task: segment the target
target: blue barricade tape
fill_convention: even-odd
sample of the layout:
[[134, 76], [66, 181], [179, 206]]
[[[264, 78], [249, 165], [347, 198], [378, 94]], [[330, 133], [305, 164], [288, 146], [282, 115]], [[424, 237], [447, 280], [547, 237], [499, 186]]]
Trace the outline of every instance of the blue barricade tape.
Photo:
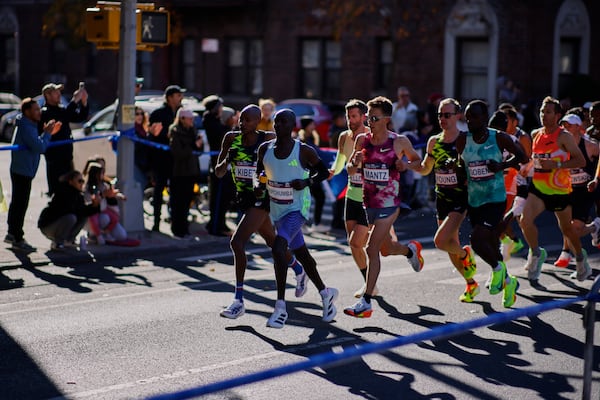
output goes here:
[[351, 360], [368, 354], [383, 352], [401, 346], [431, 340], [443, 339], [463, 333], [476, 328], [505, 323], [519, 318], [538, 314], [542, 312], [565, 307], [576, 302], [586, 301], [600, 301], [600, 294], [596, 293], [574, 298], [555, 300], [524, 308], [496, 314], [466, 322], [437, 327], [429, 330], [379, 343], [368, 343], [358, 347], [346, 348], [340, 353], [329, 352], [320, 354], [299, 362], [213, 383], [206, 385], [173, 393], [149, 397], [148, 400], [172, 400], [187, 399], [236, 387], [317, 367], [321, 367]]

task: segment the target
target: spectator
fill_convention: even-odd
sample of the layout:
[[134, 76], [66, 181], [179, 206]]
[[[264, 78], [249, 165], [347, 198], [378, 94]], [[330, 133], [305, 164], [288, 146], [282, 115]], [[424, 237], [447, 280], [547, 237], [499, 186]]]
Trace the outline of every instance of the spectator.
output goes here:
[[239, 121], [240, 112], [230, 107], [223, 107], [221, 116], [221, 120], [222, 124], [226, 126], [228, 130], [237, 130]]
[[499, 89], [499, 95], [498, 93], [499, 100], [499, 104], [504, 102], [513, 104], [517, 104], [520, 91], [518, 87], [514, 83], [511, 79], [504, 77], [502, 84]]
[[333, 148], [337, 148], [338, 146], [339, 135], [347, 129], [347, 123], [346, 118], [344, 112], [338, 112], [334, 114], [330, 130], [328, 134], [329, 140], [329, 146]]
[[229, 128], [221, 122], [221, 118], [223, 110], [223, 99], [216, 95], [210, 95], [203, 100], [206, 110], [203, 116], [203, 124], [212, 154], [211, 159], [211, 167], [209, 183], [209, 206], [211, 217], [206, 227], [209, 234], [217, 236], [230, 236], [232, 233], [226, 224], [226, 213], [235, 198], [235, 188], [231, 174], [226, 174], [222, 178], [218, 178], [215, 174], [214, 170], [217, 163], [218, 153], [224, 137]]
[[50, 120], [44, 124], [42, 134], [38, 136], [38, 127], [41, 117], [40, 107], [36, 101], [30, 98], [24, 98], [21, 104], [21, 114], [17, 118], [13, 144], [23, 148], [11, 151], [10, 175], [12, 186], [12, 195], [8, 215], [8, 232], [4, 240], [7, 243], [11, 244], [13, 249], [29, 252], [37, 250], [25, 241], [23, 227], [25, 216], [29, 203], [32, 181], [36, 174], [40, 160], [40, 154], [46, 151], [52, 135], [56, 134], [60, 128], [61, 123]]
[[38, 226], [43, 234], [52, 241], [51, 249], [56, 250], [60, 250], [64, 249], [65, 245], [73, 246], [76, 237], [87, 221], [87, 217], [99, 212], [100, 197], [92, 196], [90, 204], [86, 204], [83, 191], [85, 181], [82, 174], [78, 171], [74, 170], [69, 172], [61, 177], [54, 193], [47, 207], [42, 210], [38, 222]]
[[397, 90], [398, 101], [393, 104], [393, 110], [391, 120], [394, 132], [401, 133], [407, 131], [411, 131], [417, 129], [417, 114], [418, 108], [415, 104], [411, 102], [410, 93], [407, 87], [401, 86]]
[[[151, 162], [154, 185], [153, 202], [154, 214], [154, 222], [152, 230], [158, 232], [160, 229], [160, 224], [163, 198], [162, 194], [171, 177], [173, 166], [173, 160], [170, 152], [160, 149], [154, 148], [149, 152]], [[150, 138], [154, 142], [165, 145], [169, 145], [168, 130], [175, 118], [177, 110], [181, 107], [182, 98], [186, 90], [176, 85], [170, 85], [164, 90], [165, 102], [161, 107], [153, 111], [150, 116], [150, 124], [161, 123], [161, 130], [156, 134], [157, 129]]]
[[86, 195], [90, 198], [99, 198], [100, 211], [90, 216], [88, 220], [88, 229], [90, 241], [102, 245], [107, 242], [122, 241], [127, 239], [127, 233], [119, 221], [120, 217], [119, 213], [117, 200], [125, 200], [125, 196], [117, 190], [113, 188], [111, 184], [105, 180], [104, 171], [104, 167], [101, 163], [92, 162], [89, 166], [86, 187]]
[[[310, 193], [314, 200], [313, 226], [310, 228], [305, 228], [305, 231], [311, 229], [317, 232], [325, 232], [329, 230], [327, 226], [321, 223], [322, 215], [325, 202], [325, 194], [321, 182], [315, 182], [309, 186]], [[300, 118], [301, 128], [298, 133], [299, 140], [314, 148], [317, 153], [319, 153], [320, 137], [316, 129], [316, 125], [313, 119], [307, 115]]]
[[[148, 177], [151, 171], [152, 165], [150, 159], [150, 153], [151, 149], [146, 144], [135, 142], [134, 159], [135, 170], [134, 173], [135, 179], [144, 189], [148, 183]], [[136, 137], [147, 140], [159, 134], [162, 129], [162, 122], [156, 122], [151, 125], [149, 123], [148, 115], [141, 107], [135, 106], [135, 113], [134, 128]]]
[[[72, 99], [69, 103], [66, 108], [61, 104], [61, 92], [64, 88], [63, 84], [47, 83], [42, 89], [45, 103], [41, 111], [41, 120], [40, 125], [52, 120], [61, 122], [60, 130], [52, 136], [51, 141], [67, 140], [72, 139], [71, 129], [69, 124], [72, 122], [84, 122], [87, 118], [89, 113], [88, 98], [88, 94], [84, 86], [80, 84], [79, 89], [74, 92]], [[60, 177], [73, 169], [73, 145], [70, 143], [48, 148], [45, 153], [47, 171], [48, 191], [48, 196], [52, 195]]]
[[432, 93], [429, 97], [427, 101], [426, 112], [428, 114], [428, 118], [431, 125], [432, 125], [431, 134], [435, 134], [440, 133], [441, 129], [437, 115], [439, 107], [440, 102], [444, 97], [444, 95], [436, 92], [437, 93]]
[[169, 129], [170, 146], [173, 159], [173, 167], [170, 196], [171, 216], [171, 229], [174, 236], [180, 238], [188, 237], [190, 233], [187, 219], [191, 202], [194, 194], [194, 185], [198, 180], [200, 176], [200, 170], [198, 156], [192, 152], [202, 150], [202, 138], [198, 136], [194, 127], [194, 114], [191, 110], [184, 108], [180, 108], [173, 124]]
[[272, 116], [276, 105], [273, 99], [267, 98], [260, 98], [258, 104], [261, 110], [261, 120], [257, 126], [257, 130], [268, 131], [274, 131], [274, 126]]

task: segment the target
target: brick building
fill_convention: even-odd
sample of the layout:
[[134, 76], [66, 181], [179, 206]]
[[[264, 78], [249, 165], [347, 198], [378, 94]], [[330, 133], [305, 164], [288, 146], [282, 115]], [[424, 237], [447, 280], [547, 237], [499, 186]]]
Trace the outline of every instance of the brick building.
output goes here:
[[[521, 90], [517, 101], [522, 103], [551, 94], [562, 97], [570, 96], [574, 104], [600, 98], [600, 54], [597, 43], [600, 39], [600, 26], [592, 20], [592, 15], [600, 15], [600, 2], [593, 0], [404, 0], [374, 0], [366, 2], [302, 0], [172, 0], [155, 2], [171, 10], [176, 43], [153, 52], [138, 52], [137, 73], [145, 77], [145, 88], [160, 89], [173, 82], [201, 94], [220, 93], [230, 104], [242, 105], [264, 96], [280, 100], [293, 97], [312, 97], [330, 101], [342, 101], [354, 97], [366, 99], [376, 94], [384, 94], [393, 99], [399, 85], [409, 86], [416, 104], [423, 106], [430, 93], [439, 92], [462, 99], [484, 98], [494, 105], [497, 101], [499, 84], [511, 79]], [[0, 10], [0, 75], [0, 91], [12, 91], [23, 97], [37, 94], [45, 81], [65, 82], [68, 91], [76, 89], [77, 82], [85, 79], [95, 107], [101, 107], [114, 99], [117, 88], [117, 52], [97, 49], [92, 44], [71, 48], [68, 31], [51, 39], [42, 35], [44, 17], [53, 2], [41, 0], [3, 0]], [[354, 19], [346, 20], [341, 12], [345, 3], [355, 6], [362, 4], [373, 7]]]

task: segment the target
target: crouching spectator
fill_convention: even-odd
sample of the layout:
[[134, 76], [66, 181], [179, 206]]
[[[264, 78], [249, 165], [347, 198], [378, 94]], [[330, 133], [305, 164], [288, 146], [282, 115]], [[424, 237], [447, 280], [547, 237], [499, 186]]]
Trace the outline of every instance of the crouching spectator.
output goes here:
[[99, 212], [100, 197], [91, 197], [91, 203], [86, 204], [83, 190], [85, 181], [82, 174], [78, 171], [74, 170], [64, 175], [59, 179], [59, 183], [47, 207], [42, 210], [38, 222], [38, 226], [43, 234], [52, 241], [51, 250], [62, 250], [66, 245], [70, 247], [75, 246], [75, 240], [77, 236], [86, 223], [89, 216]]
[[88, 222], [87, 229], [90, 242], [102, 245], [108, 242], [123, 241], [127, 239], [127, 234], [124, 228], [119, 222], [120, 218], [118, 207], [118, 199], [125, 200], [125, 196], [117, 190], [113, 188], [111, 184], [106, 181], [104, 176], [105, 170], [103, 166], [99, 163], [92, 162], [89, 166], [85, 193], [90, 199], [99, 198], [99, 211], [88, 218]]

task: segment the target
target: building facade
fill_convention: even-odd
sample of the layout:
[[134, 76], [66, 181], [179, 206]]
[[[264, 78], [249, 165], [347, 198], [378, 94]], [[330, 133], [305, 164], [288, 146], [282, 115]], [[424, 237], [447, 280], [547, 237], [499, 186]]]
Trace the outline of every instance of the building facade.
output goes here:
[[[600, 56], [597, 43], [600, 38], [600, 26], [592, 20], [592, 15], [600, 15], [600, 2], [593, 0], [413, 0], [366, 0], [362, 2], [307, 0], [278, 1], [274, 0], [172, 0], [168, 2], [156, 1], [172, 12], [173, 43], [167, 47], [137, 54], [137, 74], [145, 77], [145, 89], [161, 89], [173, 82], [203, 95], [217, 93], [234, 105], [243, 105], [263, 97], [273, 97], [276, 101], [296, 97], [311, 97], [330, 102], [343, 102], [352, 97], [367, 99], [380, 93], [395, 99], [398, 86], [408, 86], [416, 103], [423, 107], [429, 94], [440, 93], [465, 101], [475, 98], [486, 99], [492, 106], [498, 103], [501, 88], [513, 94], [516, 103], [526, 103], [546, 96], [569, 97], [574, 105], [600, 98]], [[22, 97], [39, 94], [42, 84], [51, 81], [65, 83], [67, 90], [75, 90], [79, 81], [84, 81], [97, 108], [113, 101], [117, 90], [118, 52], [111, 50], [98, 50], [91, 44], [73, 48], [68, 31], [51, 38], [41, 35], [52, 1], [5, 0], [0, 8], [0, 74], [0, 91], [14, 92]], [[347, 17], [363, 5], [356, 17]]]

